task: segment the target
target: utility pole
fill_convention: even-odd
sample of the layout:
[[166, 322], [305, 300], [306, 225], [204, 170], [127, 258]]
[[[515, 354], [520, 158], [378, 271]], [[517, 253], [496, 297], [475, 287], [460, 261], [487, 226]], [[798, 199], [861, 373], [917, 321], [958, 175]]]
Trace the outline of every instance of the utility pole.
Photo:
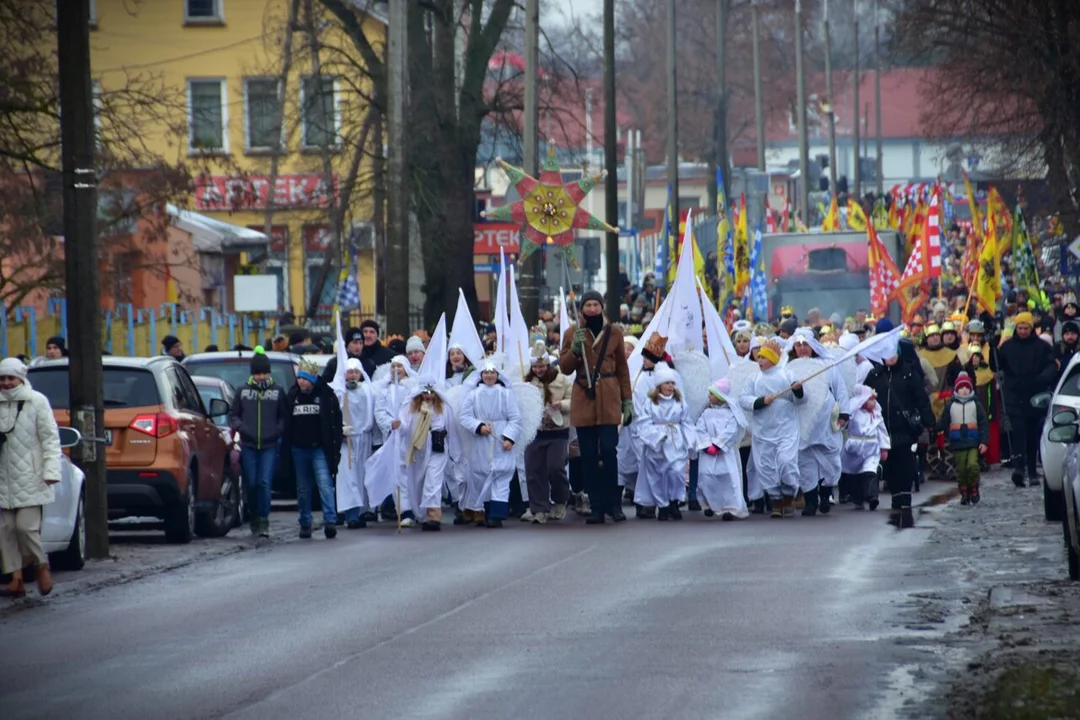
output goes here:
[[[539, 0], [525, 0], [525, 56], [523, 166], [524, 171], [535, 178], [538, 174], [538, 156], [539, 150], [538, 133], [539, 113], [538, 56], [539, 34]], [[530, 324], [539, 318], [539, 293], [543, 272], [542, 262], [546, 247], [541, 247], [520, 264], [519, 289], [522, 313]]]
[[63, 220], [68, 346], [71, 350], [69, 361], [70, 406], [73, 426], [82, 433], [83, 441], [72, 449], [72, 458], [85, 474], [86, 552], [92, 559], [109, 557], [108, 508], [104, 446], [97, 441], [104, 429], [101, 305], [99, 278], [99, 245], [96, 230], [97, 208], [93, 105], [90, 68], [89, 25], [89, 0], [60, 0], [57, 6], [57, 27], [63, 196]]
[[795, 45], [796, 59], [799, 147], [800, 189], [799, 196], [800, 206], [799, 211], [802, 222], [809, 226], [809, 189], [808, 166], [808, 139], [806, 97], [804, 70], [803, 47], [802, 10], [801, 0], [795, 0]]
[[[618, 175], [615, 68], [615, 15], [614, 0], [604, 0], [603, 13], [604, 95], [604, 147], [606, 176], [605, 183], [605, 220], [613, 226], [618, 222]], [[605, 301], [609, 319], [618, 322], [622, 295], [619, 261], [619, 232], [608, 232], [606, 236], [606, 279], [607, 289]]]
[[[716, 141], [715, 151], [716, 155], [716, 167], [719, 169], [724, 187], [717, 186], [710, 194], [710, 208], [717, 208], [718, 194], [727, 197], [727, 185], [730, 181], [728, 163], [727, 120], [726, 53], [726, 28], [727, 22], [726, 13], [728, 0], [717, 0], [716, 24], [717, 42], [716, 50], [717, 98]], [[710, 187], [716, 183], [716, 178], [710, 178]]]
[[824, 28], [825, 50], [826, 96], [826, 110], [828, 117], [829, 149], [829, 192], [835, 196], [837, 183], [836, 156], [835, 121], [833, 85], [831, 40], [829, 13], [829, 0], [824, 0]]
[[[678, 147], [677, 69], [676, 64], [676, 0], [667, 0], [667, 37], [666, 70], [668, 89], [667, 177], [671, 195], [671, 212], [670, 223], [677, 235], [678, 231], [680, 213], [679, 202], [679, 185], [678, 170], [679, 166]], [[668, 266], [675, 262], [676, 258], [668, 257]], [[666, 285], [666, 277], [661, 281]]]
[[387, 131], [388, 139], [388, 203], [389, 207], [387, 229], [386, 276], [401, 283], [399, 292], [386, 294], [386, 333], [409, 334], [409, 204], [406, 142], [408, 6], [409, 0], [389, 0], [388, 26], [389, 40], [387, 55], [388, 95]]
[[757, 168], [760, 172], [766, 169], [765, 151], [765, 138], [760, 55], [760, 12], [757, 0], [751, 0], [752, 18], [752, 40], [755, 114], [756, 128], [757, 160]]
[[861, 121], [860, 108], [860, 73], [858, 0], [853, 0], [854, 24], [854, 64], [853, 115], [854, 119], [853, 128], [853, 149], [854, 161], [853, 180], [851, 189], [855, 198], [861, 198], [861, 162], [860, 127]]
[[882, 127], [881, 94], [881, 66], [880, 43], [880, 25], [877, 0], [874, 2], [874, 47], [875, 69], [875, 110], [876, 132], [876, 188], [878, 197], [883, 194], [883, 150]]

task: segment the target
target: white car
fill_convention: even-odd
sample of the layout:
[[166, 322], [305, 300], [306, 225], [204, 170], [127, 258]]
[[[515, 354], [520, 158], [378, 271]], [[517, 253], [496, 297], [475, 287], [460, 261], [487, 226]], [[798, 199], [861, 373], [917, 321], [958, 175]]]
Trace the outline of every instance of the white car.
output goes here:
[[[61, 454], [61, 479], [54, 487], [54, 501], [43, 508], [42, 542], [53, 570], [81, 570], [85, 563], [86, 533], [85, 518], [84, 473], [71, 462], [67, 456]], [[80, 442], [82, 436], [74, 428], [60, 427], [60, 448], [72, 447]]]
[[1051, 427], [1045, 439], [1048, 444], [1055, 445], [1063, 454], [1062, 462], [1063, 488], [1062, 496], [1064, 501], [1062, 517], [1064, 539], [1068, 555], [1068, 568], [1070, 580], [1080, 580], [1080, 427], [1078, 423], [1080, 416], [1076, 410], [1066, 409], [1052, 414], [1049, 422]]
[[1043, 469], [1044, 510], [1045, 518], [1050, 521], [1060, 521], [1064, 513], [1064, 497], [1062, 493], [1063, 471], [1065, 460], [1065, 444], [1048, 441], [1048, 435], [1053, 426], [1052, 420], [1054, 415], [1064, 410], [1073, 410], [1080, 415], [1080, 354], [1076, 354], [1070, 361], [1057, 384], [1053, 393], [1042, 393], [1034, 397], [1031, 402], [1035, 407], [1048, 410], [1043, 429], [1040, 449]]

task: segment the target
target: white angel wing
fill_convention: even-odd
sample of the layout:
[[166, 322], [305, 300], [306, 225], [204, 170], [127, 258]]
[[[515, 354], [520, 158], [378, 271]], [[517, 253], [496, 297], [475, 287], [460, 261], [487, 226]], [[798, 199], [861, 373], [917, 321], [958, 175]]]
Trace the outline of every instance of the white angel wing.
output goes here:
[[374, 383], [380, 383], [389, 376], [391, 365], [390, 363], [384, 363], [383, 365], [377, 366], [374, 373], [371, 377], [371, 381]]
[[459, 458], [454, 458], [455, 463], [466, 461], [471, 455], [475, 437], [472, 433], [467, 432], [461, 426], [459, 420], [461, 416], [461, 411], [466, 394], [472, 389], [472, 385], [457, 385], [445, 389], [441, 392], [450, 406], [454, 423], [453, 431], [457, 437], [460, 449]]
[[836, 367], [836, 371], [840, 374], [846, 388], [849, 397], [853, 394], [856, 383], [857, 365], [855, 358], [851, 358], [842, 362]]
[[822, 422], [823, 414], [825, 410], [826, 403], [830, 401], [829, 376], [828, 372], [822, 373], [808, 380], [803, 380], [820, 371], [823, 367], [822, 360], [807, 358], [790, 360], [787, 366], [787, 370], [793, 380], [802, 380], [806, 400], [796, 406], [798, 410], [800, 433], [800, 438], [805, 439], [809, 438], [813, 435], [816, 425]]
[[732, 385], [731, 396], [738, 399], [747, 383], [749, 382], [760, 373], [760, 368], [756, 362], [748, 361], [734, 363], [729, 370], [729, 376]]
[[711, 365], [708, 357], [699, 351], [693, 350], [677, 352], [674, 358], [675, 367], [683, 381], [683, 391], [692, 420], [696, 421], [708, 403], [708, 387], [711, 381]]
[[539, 389], [534, 384], [523, 382], [514, 382], [511, 387], [518, 403], [522, 426], [522, 436], [516, 444], [515, 449], [523, 453], [525, 448], [534, 440], [542, 420], [543, 406], [543, 397]]

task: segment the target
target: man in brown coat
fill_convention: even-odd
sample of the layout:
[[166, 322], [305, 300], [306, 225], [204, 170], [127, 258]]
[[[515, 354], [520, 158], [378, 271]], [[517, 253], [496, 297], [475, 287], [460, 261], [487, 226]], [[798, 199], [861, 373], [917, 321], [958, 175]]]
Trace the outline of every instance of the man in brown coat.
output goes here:
[[632, 421], [632, 402], [631, 385], [621, 329], [608, 323], [603, 314], [603, 298], [598, 292], [590, 290], [582, 295], [581, 318], [584, 324], [572, 326], [563, 337], [559, 362], [561, 371], [566, 375], [577, 373], [571, 397], [571, 424], [576, 428], [585, 480], [592, 511], [587, 524], [603, 524], [607, 514], [617, 523], [626, 519], [621, 509], [621, 496], [618, 485], [616, 450], [620, 423], [626, 425]]

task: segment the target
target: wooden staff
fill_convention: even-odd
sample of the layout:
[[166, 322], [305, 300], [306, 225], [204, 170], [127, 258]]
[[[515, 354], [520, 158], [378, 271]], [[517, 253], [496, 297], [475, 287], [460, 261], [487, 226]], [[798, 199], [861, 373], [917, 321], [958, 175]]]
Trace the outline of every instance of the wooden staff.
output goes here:
[[[587, 355], [587, 348], [583, 347], [582, 352], [582, 360], [584, 365], [587, 381], [587, 386], [590, 390], [593, 389], [593, 385], [591, 373], [588, 362]], [[582, 312], [579, 311], [578, 320], [578, 328], [585, 328], [584, 316]], [[603, 360], [601, 357], [601, 363]]]
[[[343, 409], [344, 425], [351, 425], [350, 418], [348, 395], [348, 392], [346, 389], [343, 399]], [[345, 441], [347, 448], [347, 458], [348, 468], [352, 470], [353, 458], [353, 451], [351, 442], [348, 436], [345, 436]]]

